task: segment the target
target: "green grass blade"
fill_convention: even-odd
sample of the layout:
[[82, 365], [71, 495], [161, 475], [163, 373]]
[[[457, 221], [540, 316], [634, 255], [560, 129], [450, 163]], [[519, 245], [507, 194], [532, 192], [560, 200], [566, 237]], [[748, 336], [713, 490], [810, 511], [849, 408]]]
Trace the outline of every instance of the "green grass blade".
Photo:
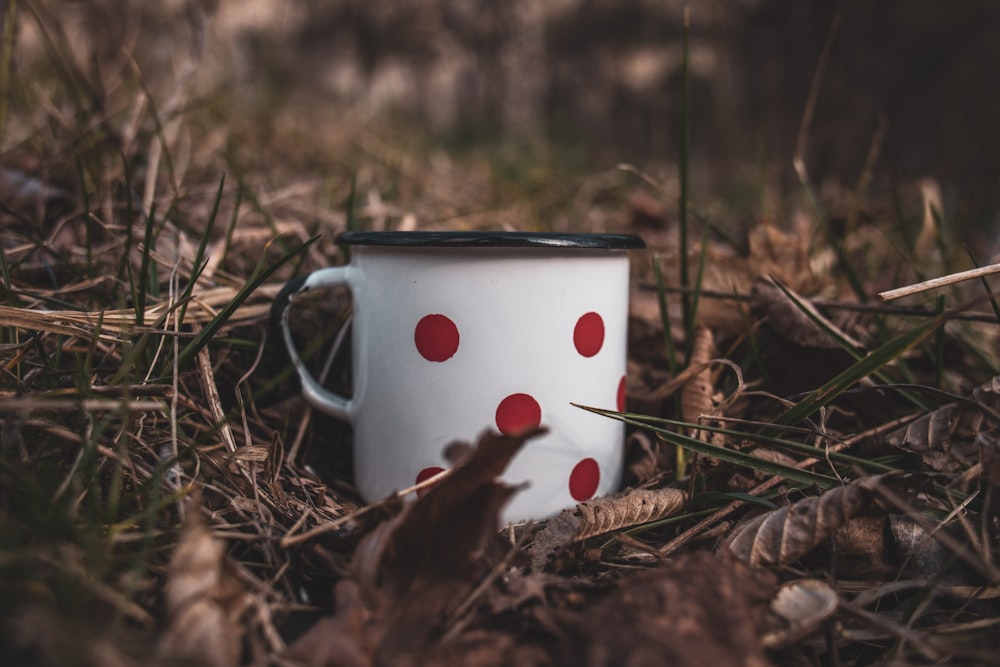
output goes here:
[[93, 242], [91, 230], [91, 218], [92, 214], [90, 200], [90, 196], [87, 185], [86, 173], [81, 159], [77, 156], [74, 160], [77, 172], [82, 202], [82, 214], [84, 221], [85, 246], [86, 260], [86, 278], [93, 278]]
[[[998, 323], [1000, 323], [1000, 305], [992, 288], [989, 282], [985, 276], [980, 278], [982, 284], [991, 304], [993, 311]], [[967, 245], [966, 250], [975, 268], [981, 268], [981, 265], [976, 261], [975, 257]]]
[[671, 375], [676, 376], [679, 367], [673, 342], [671, 324], [669, 314], [669, 309], [666, 298], [666, 292], [665, 283], [659, 254], [653, 256], [653, 268], [656, 282], [659, 311], [664, 334], [664, 339], [667, 355], [667, 359]]
[[775, 424], [790, 425], [799, 424], [862, 379], [871, 375], [887, 364], [897, 359], [910, 349], [924, 340], [946, 321], [948, 315], [941, 315], [910, 330], [885, 343], [858, 361], [809, 395], [775, 420]]
[[[692, 318], [692, 322], [697, 321], [697, 315], [701, 298], [704, 279], [704, 273], [707, 261], [708, 239], [708, 228], [703, 226], [702, 233], [701, 244], [698, 267], [693, 292], [691, 304]], [[693, 335], [689, 335], [688, 340], [693, 342]], [[690, 353], [690, 342], [688, 352]]]
[[576, 405], [585, 410], [654, 432], [665, 441], [678, 447], [737, 465], [770, 474], [774, 474], [790, 480], [809, 485], [816, 485], [822, 488], [831, 488], [840, 484], [838, 478], [757, 458], [742, 452], [717, 446], [664, 428], [655, 426], [614, 411]]
[[[736, 304], [744, 331], [750, 348], [749, 355], [749, 362], [756, 365], [762, 379], [767, 379], [770, 374], [764, 364], [757, 336], [747, 308], [745, 302], [741, 299], [737, 299]], [[739, 291], [737, 286], [733, 284], [732, 290], [734, 295], [739, 296]], [[744, 365], [744, 372], [752, 366], [748, 365]]]
[[189, 342], [179, 354], [178, 359], [178, 365], [182, 368], [186, 367], [203, 348], [207, 345], [222, 326], [247, 298], [269, 277], [279, 268], [315, 242], [319, 237], [315, 236], [290, 249], [271, 265], [264, 268], [262, 258], [247, 282], [228, 304], [210, 321], [202, 331]]
[[682, 73], [680, 147], [679, 158], [679, 197], [678, 201], [680, 284], [683, 289], [681, 294], [682, 318], [686, 339], [690, 341], [694, 325], [693, 314], [691, 307], [691, 297], [686, 288], [690, 287], [688, 260], [688, 225], [690, 122], [690, 9], [685, 6], [682, 45]]
[[[357, 229], [358, 224], [356, 216], [357, 180], [357, 174], [352, 172], [348, 197], [346, 204], [345, 221], [345, 227], [346, 231], [353, 231]], [[345, 263], [349, 263], [351, 258], [351, 248], [349, 244], [345, 244], [342, 248]]]
[[213, 206], [192, 264], [192, 272], [180, 298], [182, 304], [178, 314], [178, 322], [183, 324], [190, 297], [199, 277], [204, 269], [202, 262], [207, 246], [217, 218], [222, 197], [225, 181], [224, 173], [218, 187], [216, 196], [213, 202]]
[[150, 277], [151, 254], [155, 236], [154, 232], [156, 201], [151, 204], [149, 213], [146, 218], [146, 222], [142, 252], [141, 264], [135, 296], [136, 322], [138, 327], [144, 326], [145, 310]]
[[[619, 413], [642, 424], [668, 426], [677, 429], [695, 429], [728, 436], [734, 440], [745, 441], [812, 457], [825, 458], [851, 466], [858, 467], [876, 473], [896, 471], [898, 469], [886, 464], [840, 452], [830, 451], [809, 444], [775, 436], [767, 433], [759, 433], [701, 424], [694, 424], [674, 419], [628, 413]], [[811, 429], [799, 429], [789, 427], [811, 435], [815, 432]]]
[[244, 188], [242, 184], [238, 184], [236, 192], [236, 199], [228, 228], [226, 232], [222, 253], [221, 254], [220, 263], [225, 261], [228, 255], [231, 246], [234, 233], [237, 225], [244, 192]]
[[[838, 330], [822, 319], [818, 317], [811, 307], [797, 294], [776, 279], [772, 279], [774, 283], [806, 317], [837, 343], [856, 360], [862, 360], [864, 356], [859, 349]], [[918, 395], [904, 389], [896, 388], [894, 390], [917, 407], [928, 411], [934, 409], [933, 405]], [[879, 369], [872, 374], [881, 382], [888, 385], [894, 384], [891, 378]], [[936, 313], [939, 315], [944, 311], [940, 310]]]
[[[935, 386], [939, 388], [943, 387], [945, 371], [945, 363], [946, 339], [944, 327], [938, 329], [935, 335], [934, 348], [931, 357], [934, 363], [935, 381]], [[937, 296], [935, 303], [935, 310], [939, 316], [945, 311], [945, 296], [941, 294]]]

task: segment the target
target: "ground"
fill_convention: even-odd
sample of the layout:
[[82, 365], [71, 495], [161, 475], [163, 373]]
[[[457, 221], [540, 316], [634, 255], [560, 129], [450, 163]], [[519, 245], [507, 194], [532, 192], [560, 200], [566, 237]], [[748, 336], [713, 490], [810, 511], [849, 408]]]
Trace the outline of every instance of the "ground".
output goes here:
[[[988, 215], [991, 165], [918, 174], [885, 168], [895, 159], [919, 162], [921, 153], [876, 121], [864, 138], [830, 131], [831, 100], [843, 98], [845, 48], [864, 34], [853, 4], [807, 16], [814, 45], [788, 136], [765, 130], [760, 162], [717, 118], [761, 101], [724, 104], [729, 13], [692, 11], [687, 41], [681, 2], [631, 34], [644, 2], [602, 15], [602, 4], [512, 2], [517, 11], [470, 15], [462, 4], [428, 2], [385, 13], [356, 3], [163, 3], [69, 3], [34, 0], [5, 4], [1, 64], [0, 304], [0, 656], [11, 665], [719, 664], [732, 665], [993, 664], [996, 649], [1000, 388], [996, 280], [968, 280], [887, 303], [877, 293], [997, 260]], [[587, 500], [546, 521], [505, 527], [497, 517], [514, 490], [496, 480], [511, 458], [538, 433], [492, 434], [452, 448], [454, 471], [411, 503], [392, 497], [366, 504], [354, 489], [350, 427], [307, 406], [271, 317], [286, 281], [349, 259], [335, 238], [345, 230], [509, 230], [637, 234], [648, 248], [631, 253], [628, 383], [623, 409], [600, 414], [626, 422], [625, 477], [620, 493]], [[351, 308], [347, 295], [300, 303], [293, 325], [310, 367], [338, 392], [350, 389], [349, 348], [333, 344]], [[991, 12], [980, 7], [962, 27], [966, 49], [943, 49], [950, 58], [980, 53]], [[948, 82], [957, 104], [975, 70], [941, 67], [929, 79]], [[775, 8], [748, 2], [747, 27]], [[837, 158], [837, 136], [855, 158]], [[581, 141], [580, 126], [606, 141]], [[504, 86], [485, 86], [483, 70]]]

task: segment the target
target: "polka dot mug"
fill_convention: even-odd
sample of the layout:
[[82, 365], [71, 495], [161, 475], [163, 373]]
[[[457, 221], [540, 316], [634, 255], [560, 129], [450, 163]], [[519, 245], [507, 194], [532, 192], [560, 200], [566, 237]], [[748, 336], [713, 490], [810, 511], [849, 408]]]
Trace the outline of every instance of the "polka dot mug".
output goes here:
[[[549, 432], [528, 442], [510, 464], [502, 480], [512, 484], [528, 483], [504, 509], [503, 521], [542, 519], [583, 500], [617, 490], [623, 467], [623, 424], [571, 405], [624, 409], [629, 271], [628, 250], [643, 247], [641, 239], [631, 235], [488, 232], [349, 232], [338, 237], [338, 243], [351, 249], [351, 264], [319, 270], [289, 283], [275, 305], [293, 364], [301, 379], [305, 399], [316, 408], [354, 424], [355, 482], [364, 499], [373, 501], [425, 479], [447, 467], [442, 450], [455, 439], [474, 441], [487, 428], [510, 434], [543, 424]], [[353, 397], [341, 396], [320, 385], [296, 351], [288, 324], [288, 312], [295, 297], [308, 291], [346, 286], [353, 298], [352, 351]]]

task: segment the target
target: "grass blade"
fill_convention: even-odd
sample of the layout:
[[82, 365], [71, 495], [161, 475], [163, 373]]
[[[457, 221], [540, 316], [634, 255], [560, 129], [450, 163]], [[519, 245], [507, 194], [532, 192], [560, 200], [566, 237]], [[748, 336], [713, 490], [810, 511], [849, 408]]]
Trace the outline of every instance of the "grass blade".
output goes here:
[[693, 314], [691, 306], [691, 298], [686, 288], [690, 285], [688, 261], [688, 210], [689, 188], [690, 110], [690, 9], [685, 5], [683, 12], [682, 64], [681, 121], [679, 163], [679, 197], [678, 201], [680, 281], [681, 286], [682, 318], [686, 339], [690, 342], [693, 329]]
[[[704, 272], [706, 267], [708, 246], [708, 227], [703, 227], [697, 272], [691, 302], [692, 322], [696, 321], [701, 297], [704, 280]], [[693, 342], [693, 330], [688, 333], [688, 340]], [[690, 355], [690, 343], [689, 345], [689, 357]]]
[[[683, 430], [695, 429], [729, 436], [735, 440], [746, 441], [811, 457], [826, 458], [876, 473], [897, 471], [897, 468], [882, 463], [836, 451], [831, 451], [805, 443], [787, 439], [764, 433], [759, 433], [703, 424], [694, 424], [674, 419], [626, 413], [621, 413], [629, 418], [647, 425], [661, 425]], [[812, 429], [801, 429], [803, 433], [814, 434]]]
[[144, 326], [146, 301], [149, 284], [152, 247], [154, 243], [154, 234], [156, 202], [154, 201], [146, 218], [146, 222], [142, 252], [141, 265], [138, 280], [138, 285], [134, 293], [134, 299], [136, 311], [136, 323], [138, 327]]
[[187, 284], [180, 298], [182, 304], [178, 316], [178, 323], [183, 324], [190, 297], [199, 277], [204, 269], [202, 262], [209, 239], [217, 218], [222, 197], [225, 180], [224, 173], [218, 187], [211, 212], [208, 219], [192, 264], [192, 271]]
[[724, 461], [805, 484], [818, 486], [822, 488], [831, 488], [840, 484], [839, 480], [833, 477], [757, 458], [742, 452], [717, 446], [664, 428], [655, 426], [622, 413], [574, 404], [582, 409], [654, 432], [665, 441], [678, 447]]
[[[986, 278], [986, 276], [981, 276], [980, 279], [991, 304], [993, 311], [998, 323], [1000, 323], [1000, 306], [990, 284]], [[966, 250], [975, 268], [978, 269], [982, 266], [976, 261], [975, 257], [967, 245]]]
[[847, 389], [901, 356], [910, 349], [924, 340], [940, 327], [948, 318], [946, 313], [918, 326], [885, 343], [858, 361], [809, 395], [775, 420], [775, 424], [790, 425], [799, 424], [824, 406], [828, 404]]
[[314, 236], [306, 241], [290, 249], [271, 265], [263, 268], [263, 259], [259, 263], [245, 285], [225, 307], [181, 351], [178, 358], [178, 367], [183, 368], [190, 364], [196, 355], [207, 345], [222, 326], [247, 298], [269, 277], [279, 268], [315, 242], [320, 237]]
[[[808, 303], [803, 301], [801, 297], [772, 276], [772, 281], [809, 320], [835, 341], [849, 354], [857, 360], [865, 358], [859, 348], [850, 340], [844, 337], [840, 331], [821, 318], [817, 314]], [[935, 407], [918, 395], [904, 389], [894, 388], [895, 391], [919, 408], [926, 410], [931, 410]], [[881, 382], [888, 385], [894, 384], [891, 378], [882, 371], [876, 371], [872, 374]], [[943, 307], [936, 312], [939, 317], [943, 311]]]
[[666, 299], [666, 290], [662, 267], [659, 255], [654, 255], [653, 260], [653, 268], [656, 282], [659, 311], [664, 334], [664, 339], [667, 355], [667, 359], [671, 375], [676, 376], [678, 369], [678, 364], [672, 336], [672, 330], [669, 314], [669, 308]]
[[[357, 230], [356, 208], [357, 186], [357, 174], [352, 172], [348, 197], [346, 204], [345, 223], [345, 228], [348, 232]], [[351, 257], [351, 248], [350, 244], [345, 244], [342, 248], [345, 263], [350, 263]]]

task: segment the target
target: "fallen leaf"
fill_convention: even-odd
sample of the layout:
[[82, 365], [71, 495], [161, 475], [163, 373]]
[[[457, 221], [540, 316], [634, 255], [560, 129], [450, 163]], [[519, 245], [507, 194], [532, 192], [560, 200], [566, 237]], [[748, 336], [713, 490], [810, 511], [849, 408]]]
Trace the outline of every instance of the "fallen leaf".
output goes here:
[[537, 428], [514, 437], [485, 432], [474, 451], [464, 451], [460, 462], [451, 473], [393, 518], [382, 523], [359, 544], [351, 563], [351, 575], [336, 586], [337, 607], [335, 616], [319, 621], [289, 649], [289, 656], [310, 665], [345, 666], [418, 664], [424, 656], [432, 663], [434, 657], [457, 648], [437, 645], [435, 641], [454, 612], [499, 559], [491, 558], [490, 547], [496, 544], [500, 509], [517, 489], [496, 480], [525, 441], [545, 431]]
[[169, 661], [182, 660], [209, 667], [229, 667], [239, 664], [242, 629], [238, 621], [247, 605], [247, 599], [242, 586], [231, 571], [223, 543], [214, 538], [196, 503], [191, 503], [183, 529], [168, 566], [168, 577], [164, 591], [167, 625], [159, 639], [158, 647], [160, 655]]
[[864, 345], [841, 330], [818, 311], [806, 298], [796, 294], [789, 288], [780, 286], [774, 278], [767, 279], [759, 278], [753, 284], [750, 297], [751, 309], [760, 316], [766, 317], [770, 328], [784, 338], [805, 348], [841, 350], [841, 344], [828, 332], [833, 331], [841, 339], [857, 349], [862, 349]]
[[[686, 382], [681, 392], [681, 414], [684, 421], [691, 424], [700, 423], [702, 417], [711, 414], [714, 408], [712, 396], [713, 392], [712, 370], [708, 364], [715, 354], [715, 346], [712, 331], [706, 326], [698, 325], [693, 332], [692, 349], [688, 365], [692, 369], [699, 368], [693, 377]], [[708, 432], [692, 428], [691, 435], [700, 439], [706, 439]]]
[[531, 557], [533, 570], [540, 572], [547, 567], [558, 570], [558, 566], [553, 568], [553, 559], [573, 544], [603, 534], [644, 524], [673, 514], [685, 504], [686, 495], [681, 490], [670, 488], [652, 490], [646, 489], [636, 489], [615, 497], [604, 497], [578, 504], [575, 508], [570, 508], [551, 518], [534, 535]]
[[795, 562], [826, 541], [853, 517], [872, 512], [887, 512], [890, 507], [879, 494], [880, 486], [898, 477], [890, 474], [863, 478], [846, 486], [833, 488], [819, 496], [814, 496], [757, 516], [738, 526], [723, 547], [738, 558], [754, 566], [786, 565]]
[[682, 490], [671, 488], [661, 489], [635, 489], [620, 497], [605, 497], [582, 503], [577, 506], [581, 521], [579, 529], [573, 539], [578, 542], [595, 536], [644, 524], [672, 515], [684, 506], [686, 495]]
[[918, 454], [925, 464], [940, 472], [962, 472], [976, 462], [981, 450], [975, 438], [985, 431], [996, 431], [1000, 425], [1000, 376], [995, 376], [972, 391], [972, 397], [964, 401], [949, 403], [924, 415], [887, 435], [886, 442], [891, 446]]

